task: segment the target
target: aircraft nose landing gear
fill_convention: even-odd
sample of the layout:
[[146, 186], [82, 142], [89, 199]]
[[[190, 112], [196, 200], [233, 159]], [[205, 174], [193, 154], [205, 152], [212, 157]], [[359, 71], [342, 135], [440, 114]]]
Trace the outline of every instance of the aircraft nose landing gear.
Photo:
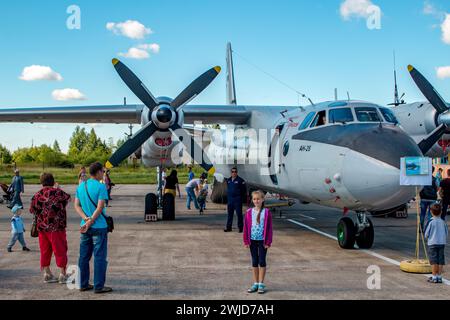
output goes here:
[[356, 243], [360, 249], [368, 249], [372, 247], [374, 240], [374, 229], [371, 220], [367, 217], [366, 213], [358, 212], [356, 216], [356, 222], [354, 223], [352, 219], [348, 217], [341, 218], [338, 224], [337, 229], [337, 236], [338, 242], [340, 247], [346, 249], [350, 249], [354, 248], [354, 244]]

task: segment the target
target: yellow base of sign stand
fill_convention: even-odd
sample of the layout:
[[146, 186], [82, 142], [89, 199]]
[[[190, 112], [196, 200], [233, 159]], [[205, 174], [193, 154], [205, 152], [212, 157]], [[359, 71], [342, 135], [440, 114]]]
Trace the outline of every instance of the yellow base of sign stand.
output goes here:
[[[412, 273], [424, 274], [428, 274], [432, 272], [431, 266], [427, 255], [424, 236], [423, 235], [423, 231], [421, 227], [420, 220], [420, 216], [419, 201], [420, 201], [418, 189], [416, 186], [416, 198], [417, 220], [417, 227], [416, 242], [416, 246], [415, 259], [409, 260], [405, 260], [400, 263], [400, 269], [405, 272]], [[426, 259], [420, 259], [420, 241], [421, 239]]]
[[416, 260], [405, 260], [400, 263], [400, 269], [405, 272], [411, 273], [424, 274], [430, 274], [432, 270], [428, 260], [427, 260], [422, 259], [418, 260], [414, 259]]

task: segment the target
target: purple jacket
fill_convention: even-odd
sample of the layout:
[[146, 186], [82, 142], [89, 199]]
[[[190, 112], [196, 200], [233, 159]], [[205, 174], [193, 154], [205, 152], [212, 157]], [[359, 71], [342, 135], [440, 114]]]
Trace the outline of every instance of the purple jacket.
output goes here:
[[[264, 240], [264, 245], [268, 246], [272, 245], [273, 234], [272, 221], [272, 215], [269, 209], [265, 208], [264, 229], [264, 234], [263, 232]], [[244, 220], [243, 241], [245, 245], [250, 245], [251, 239], [252, 216], [252, 208], [249, 208], [246, 213]]]

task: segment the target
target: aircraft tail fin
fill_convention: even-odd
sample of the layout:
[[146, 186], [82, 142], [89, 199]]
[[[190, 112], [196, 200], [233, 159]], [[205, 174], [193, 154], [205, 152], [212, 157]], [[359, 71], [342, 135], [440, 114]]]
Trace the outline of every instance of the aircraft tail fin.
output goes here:
[[227, 77], [226, 84], [227, 96], [227, 104], [232, 105], [236, 105], [237, 103], [235, 87], [234, 73], [234, 69], [232, 51], [231, 43], [229, 42], [227, 45], [226, 61], [227, 67]]

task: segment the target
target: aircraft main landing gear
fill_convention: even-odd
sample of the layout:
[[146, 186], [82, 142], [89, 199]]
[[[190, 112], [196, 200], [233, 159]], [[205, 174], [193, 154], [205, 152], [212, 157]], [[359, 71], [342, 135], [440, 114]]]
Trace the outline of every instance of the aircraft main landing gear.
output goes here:
[[368, 249], [372, 247], [374, 240], [374, 229], [371, 220], [367, 217], [366, 213], [358, 212], [356, 215], [356, 223], [354, 223], [352, 219], [348, 217], [344, 217], [340, 219], [337, 228], [337, 236], [338, 242], [340, 247], [346, 249], [352, 249], [356, 241], [356, 243], [360, 249]]

